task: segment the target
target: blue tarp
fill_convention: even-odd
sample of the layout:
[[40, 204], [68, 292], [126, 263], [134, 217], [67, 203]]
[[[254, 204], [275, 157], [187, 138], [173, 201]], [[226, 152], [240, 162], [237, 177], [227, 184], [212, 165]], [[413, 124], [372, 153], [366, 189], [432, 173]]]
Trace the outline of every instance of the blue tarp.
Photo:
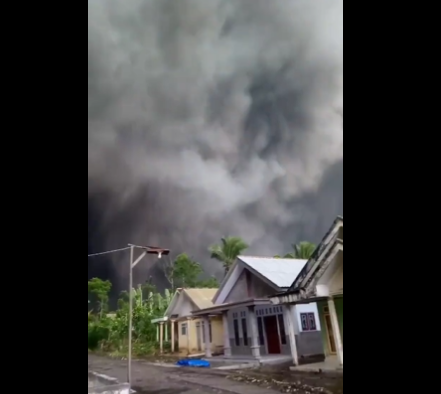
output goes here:
[[199, 367], [208, 368], [210, 367], [210, 363], [207, 361], [199, 359], [182, 359], [177, 362], [176, 365], [182, 366], [195, 367]]

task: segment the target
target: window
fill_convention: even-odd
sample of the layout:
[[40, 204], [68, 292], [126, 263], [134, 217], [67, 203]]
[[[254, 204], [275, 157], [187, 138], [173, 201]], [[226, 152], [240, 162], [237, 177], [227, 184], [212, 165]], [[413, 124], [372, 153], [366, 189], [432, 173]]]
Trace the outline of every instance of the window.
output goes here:
[[302, 313], [300, 314], [301, 320], [301, 324], [303, 332], [304, 331], [315, 331], [317, 330], [316, 326], [315, 315], [314, 313]]
[[236, 346], [240, 346], [239, 329], [238, 321], [239, 320], [235, 319], [233, 321], [234, 330], [235, 340], [235, 344]]
[[309, 328], [311, 331], [315, 331], [316, 329], [316, 324], [315, 317], [314, 313], [308, 313], [308, 318]]
[[279, 331], [281, 339], [281, 343], [282, 345], [286, 345], [287, 344], [285, 328], [283, 314], [279, 314], [278, 316], [277, 314], [279, 329]]
[[260, 346], [264, 346], [264, 337], [263, 324], [262, 317], [259, 317], [257, 320], [258, 329], [259, 343]]
[[247, 327], [247, 322], [245, 318], [242, 318], [241, 321], [243, 336], [244, 346], [248, 346], [248, 342]]
[[187, 334], [187, 323], [182, 323], [181, 328], [181, 335], [186, 336]]

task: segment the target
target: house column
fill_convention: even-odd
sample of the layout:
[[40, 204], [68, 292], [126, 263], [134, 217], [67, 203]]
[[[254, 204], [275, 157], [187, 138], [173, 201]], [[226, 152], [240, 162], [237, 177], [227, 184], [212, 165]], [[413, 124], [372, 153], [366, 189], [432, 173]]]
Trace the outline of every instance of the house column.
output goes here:
[[226, 311], [222, 313], [223, 327], [223, 332], [224, 352], [224, 356], [227, 357], [231, 357], [232, 354], [231, 349], [229, 333], [228, 312], [229, 311]]
[[191, 353], [191, 348], [190, 333], [191, 319], [189, 316], [187, 319], [187, 347], [188, 355], [192, 354]]
[[293, 363], [296, 367], [298, 364], [298, 354], [296, 341], [295, 330], [295, 321], [294, 317], [296, 312], [295, 309], [295, 305], [286, 305], [284, 308], [284, 313], [288, 331], [290, 346], [291, 354], [293, 359]]
[[251, 331], [251, 348], [252, 356], [256, 358], [260, 358], [260, 350], [258, 334], [257, 321], [255, 313], [255, 307], [253, 306], [249, 306], [248, 308], [248, 312], [249, 320]]
[[162, 355], [163, 351], [163, 327], [164, 323], [162, 322], [159, 323], [160, 329], [160, 334], [159, 332], [160, 340], [160, 352]]
[[168, 321], [166, 321], [165, 324], [165, 342], [168, 342]]
[[205, 357], [210, 358], [208, 357], [212, 357], [211, 348], [210, 338], [209, 333], [210, 330], [209, 329], [210, 320], [208, 315], [204, 315], [203, 318], [204, 326], [203, 324], [204, 329], [205, 343]]
[[156, 341], [159, 342], [159, 325], [160, 324], [156, 323]]
[[172, 319], [171, 322], [171, 350], [172, 354], [174, 352], [175, 344], [174, 333], [175, 335], [175, 323]]
[[340, 329], [334, 301], [332, 297], [328, 299], [328, 305], [331, 322], [332, 328], [334, 335], [336, 344], [337, 352], [337, 357], [339, 362], [343, 367], [343, 345], [341, 337]]

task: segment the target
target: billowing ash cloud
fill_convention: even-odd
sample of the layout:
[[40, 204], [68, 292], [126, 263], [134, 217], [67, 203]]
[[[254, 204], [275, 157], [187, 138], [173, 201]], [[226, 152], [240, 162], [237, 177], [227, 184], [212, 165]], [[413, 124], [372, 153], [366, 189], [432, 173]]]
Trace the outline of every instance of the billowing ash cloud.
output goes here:
[[336, 214], [342, 213], [342, 175], [343, 139], [341, 110], [343, 106], [343, 0], [90, 0], [88, 4], [89, 20], [88, 49], [88, 174], [89, 200], [99, 201], [95, 208], [101, 212], [99, 231], [106, 247], [119, 247], [127, 243], [156, 244], [192, 254], [208, 266], [207, 246], [224, 235], [240, 235], [252, 245], [250, 252], [271, 255], [288, 251], [290, 244], [306, 237], [316, 241]]

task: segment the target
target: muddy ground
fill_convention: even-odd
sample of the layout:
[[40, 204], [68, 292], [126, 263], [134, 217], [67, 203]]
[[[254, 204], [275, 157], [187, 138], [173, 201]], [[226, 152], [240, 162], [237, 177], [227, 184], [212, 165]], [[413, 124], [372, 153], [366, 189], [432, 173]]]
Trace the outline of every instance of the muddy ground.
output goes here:
[[[132, 366], [132, 385], [138, 394], [178, 394], [182, 393], [191, 394], [224, 394], [228, 393], [245, 394], [273, 394], [277, 392], [303, 394], [321, 393], [326, 394], [343, 394], [343, 375], [318, 374], [301, 372], [291, 372], [287, 366], [267, 367], [256, 370], [224, 371], [211, 369], [180, 368], [150, 365], [160, 360], [134, 360]], [[119, 359], [111, 359], [106, 357], [88, 354], [88, 366], [90, 370], [106, 374], [118, 378], [121, 382], [126, 381], [127, 371], [127, 361]]]

